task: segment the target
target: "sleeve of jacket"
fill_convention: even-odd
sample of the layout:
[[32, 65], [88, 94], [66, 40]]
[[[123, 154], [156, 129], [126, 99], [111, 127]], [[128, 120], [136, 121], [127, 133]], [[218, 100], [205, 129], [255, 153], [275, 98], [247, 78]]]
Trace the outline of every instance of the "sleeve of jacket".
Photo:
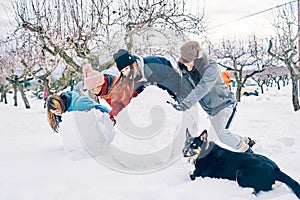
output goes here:
[[181, 76], [171, 64], [170, 61], [164, 58], [160, 57], [155, 57], [150, 59], [152, 60], [146, 61], [146, 64], [150, 67], [153, 72], [156, 72], [151, 76], [152, 81], [156, 82], [159, 87], [168, 91], [169, 94], [173, 95], [177, 95], [180, 89], [181, 80]]
[[177, 96], [179, 91], [180, 91], [181, 83], [181, 77], [179, 73], [172, 67], [171, 67], [166, 70], [167, 69], [161, 69], [162, 75], [164, 75], [164, 77], [161, 77], [164, 79], [161, 84], [158, 85], [162, 87], [162, 89], [166, 89], [171, 95], [173, 95]]
[[111, 110], [106, 107], [102, 105], [98, 104], [97, 103], [94, 107], [102, 112], [107, 113], [111, 112], [109, 111]]
[[210, 92], [211, 89], [213, 88], [217, 81], [219, 76], [220, 76], [220, 72], [218, 69], [216, 64], [214, 63], [209, 65], [202, 76], [202, 78], [196, 86], [191, 92], [182, 102], [182, 104], [186, 106], [188, 108], [192, 107], [194, 105]]
[[102, 105], [101, 105], [94, 101], [90, 98], [86, 96], [80, 96], [77, 101], [76, 104], [73, 109], [75, 110], [82, 111], [87, 111], [93, 108], [100, 110], [102, 112], [108, 113], [110, 110], [106, 107]]

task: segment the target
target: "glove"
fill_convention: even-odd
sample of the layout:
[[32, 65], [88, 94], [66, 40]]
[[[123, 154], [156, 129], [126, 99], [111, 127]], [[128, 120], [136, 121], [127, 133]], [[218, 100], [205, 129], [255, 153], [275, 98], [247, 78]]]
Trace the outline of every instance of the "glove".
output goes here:
[[166, 102], [170, 104], [174, 107], [172, 108], [174, 108], [179, 111], [184, 111], [188, 109], [189, 108], [184, 105], [185, 104], [177, 103], [172, 103], [168, 101]]
[[188, 109], [185, 105], [181, 104], [173, 104], [173, 106], [176, 110], [181, 111], [186, 111]]

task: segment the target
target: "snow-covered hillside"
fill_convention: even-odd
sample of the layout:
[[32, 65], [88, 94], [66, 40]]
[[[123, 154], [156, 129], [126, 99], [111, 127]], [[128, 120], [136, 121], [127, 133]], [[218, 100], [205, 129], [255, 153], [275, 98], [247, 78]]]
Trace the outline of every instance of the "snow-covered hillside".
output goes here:
[[[65, 146], [62, 134], [53, 134], [48, 125], [43, 107], [43, 100], [30, 99], [32, 109], [28, 110], [18, 107], [13, 107], [10, 99], [10, 105], [0, 104], [0, 117], [1, 121], [0, 132], [0, 178], [0, 199], [7, 200], [41, 200], [77, 200], [88, 199], [123, 200], [159, 200], [208, 199], [215, 200], [220, 199], [233, 200], [256, 199], [289, 200], [298, 199], [284, 184], [272, 191], [262, 193], [256, 197], [252, 194], [252, 188], [240, 188], [235, 182], [208, 178], [199, 178], [192, 182], [188, 179], [189, 165], [184, 157], [159, 170], [155, 170], [151, 173], [126, 173], [106, 167], [98, 160], [87, 156], [82, 158], [74, 159], [65, 150]], [[253, 149], [256, 153], [265, 155], [272, 159], [288, 174], [300, 182], [299, 158], [300, 150], [300, 137], [299, 133], [300, 127], [300, 112], [294, 112], [291, 103], [291, 89], [287, 87], [279, 91], [272, 88], [264, 94], [259, 96], [242, 97], [242, 101], [238, 106], [238, 111], [231, 128], [234, 132], [254, 138], [257, 143]], [[146, 110], [151, 102], [157, 102], [160, 107], [171, 106], [154, 100], [163, 97], [159, 94], [151, 93], [152, 98], [140, 98], [132, 101], [132, 106], [136, 106], [140, 111]], [[146, 127], [152, 112], [143, 113], [135, 112], [132, 117]], [[205, 128], [209, 130], [209, 123], [204, 112], [200, 109], [198, 130], [201, 131]], [[119, 130], [115, 130], [118, 147], [127, 148], [127, 152], [135, 151], [134, 147], [120, 142], [121, 138], [117, 138]], [[217, 138], [211, 132], [211, 139]], [[162, 145], [158, 142], [156, 148]], [[172, 124], [165, 126], [171, 128]], [[169, 112], [165, 112], [167, 117]]]

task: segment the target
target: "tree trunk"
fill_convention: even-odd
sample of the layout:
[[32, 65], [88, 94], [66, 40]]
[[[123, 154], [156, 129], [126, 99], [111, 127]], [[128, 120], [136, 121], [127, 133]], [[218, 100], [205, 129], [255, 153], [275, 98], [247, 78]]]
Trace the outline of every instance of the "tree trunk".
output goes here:
[[264, 84], [260, 85], [261, 90], [261, 94], [265, 93], [264, 92], [263, 85]]
[[283, 85], [284, 88], [286, 85], [286, 79], [284, 78], [282, 79]]
[[49, 95], [53, 94], [51, 92], [50, 83], [49, 85], [49, 80], [48, 79], [43, 77], [41, 80], [42, 80], [43, 86], [43, 90], [45, 88], [48, 95]]
[[280, 90], [281, 89], [280, 86], [280, 82], [278, 81], [276, 81], [277, 85], [277, 89]]
[[0, 96], [0, 102], [3, 102], [3, 97], [4, 85], [1, 85], [0, 88], [1, 93]]
[[17, 93], [18, 89], [17, 91], [17, 85], [15, 84], [13, 84], [14, 95], [13, 100], [14, 98], [14, 106], [18, 106], [17, 99]]
[[2, 88], [1, 93], [1, 97], [0, 102], [5, 102], [3, 103], [8, 104], [7, 97], [8, 88], [7, 87], [3, 85]]
[[7, 98], [7, 94], [5, 90], [2, 94], [2, 98], [1, 96], [2, 102], [3, 102], [4, 99], [4, 103], [7, 104], [8, 104]]
[[23, 85], [20, 83], [18, 83], [18, 87], [21, 94], [21, 96], [22, 98], [26, 109], [29, 109], [30, 107], [30, 105], [27, 99], [26, 95], [24, 91]]
[[[299, 60], [300, 54], [300, 0], [298, 0], [297, 11], [298, 9], [298, 25], [297, 23], [298, 27], [297, 27], [298, 29], [297, 33], [298, 47], [298, 58]], [[300, 92], [300, 78], [299, 76], [297, 81], [299, 84], [299, 91], [298, 89], [297, 93]], [[298, 66], [295, 67], [299, 67], [300, 69], [300, 62], [298, 61]], [[298, 100], [298, 104], [299, 106], [299, 102]], [[295, 110], [295, 105], [294, 108]], [[296, 87], [298, 87], [297, 85]], [[294, 89], [294, 86], [293, 87]]]
[[125, 42], [128, 52], [131, 52], [132, 51], [133, 43], [133, 34], [131, 30], [128, 30], [126, 35], [125, 38]]
[[236, 98], [237, 102], [240, 102], [241, 100], [241, 91], [242, 87], [238, 85], [237, 87], [236, 94]]
[[292, 101], [294, 109], [294, 111], [298, 111], [300, 108], [299, 102], [298, 83], [298, 79], [296, 77], [292, 77]]

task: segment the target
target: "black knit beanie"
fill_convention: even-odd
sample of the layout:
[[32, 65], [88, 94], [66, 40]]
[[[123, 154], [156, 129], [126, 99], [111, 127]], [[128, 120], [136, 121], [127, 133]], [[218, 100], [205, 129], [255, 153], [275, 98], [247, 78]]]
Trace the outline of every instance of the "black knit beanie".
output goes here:
[[116, 63], [117, 67], [119, 70], [120, 71], [126, 67], [130, 65], [136, 60], [136, 56], [135, 56], [131, 54], [126, 50], [124, 49], [120, 49], [117, 53], [113, 54], [113, 57]]

